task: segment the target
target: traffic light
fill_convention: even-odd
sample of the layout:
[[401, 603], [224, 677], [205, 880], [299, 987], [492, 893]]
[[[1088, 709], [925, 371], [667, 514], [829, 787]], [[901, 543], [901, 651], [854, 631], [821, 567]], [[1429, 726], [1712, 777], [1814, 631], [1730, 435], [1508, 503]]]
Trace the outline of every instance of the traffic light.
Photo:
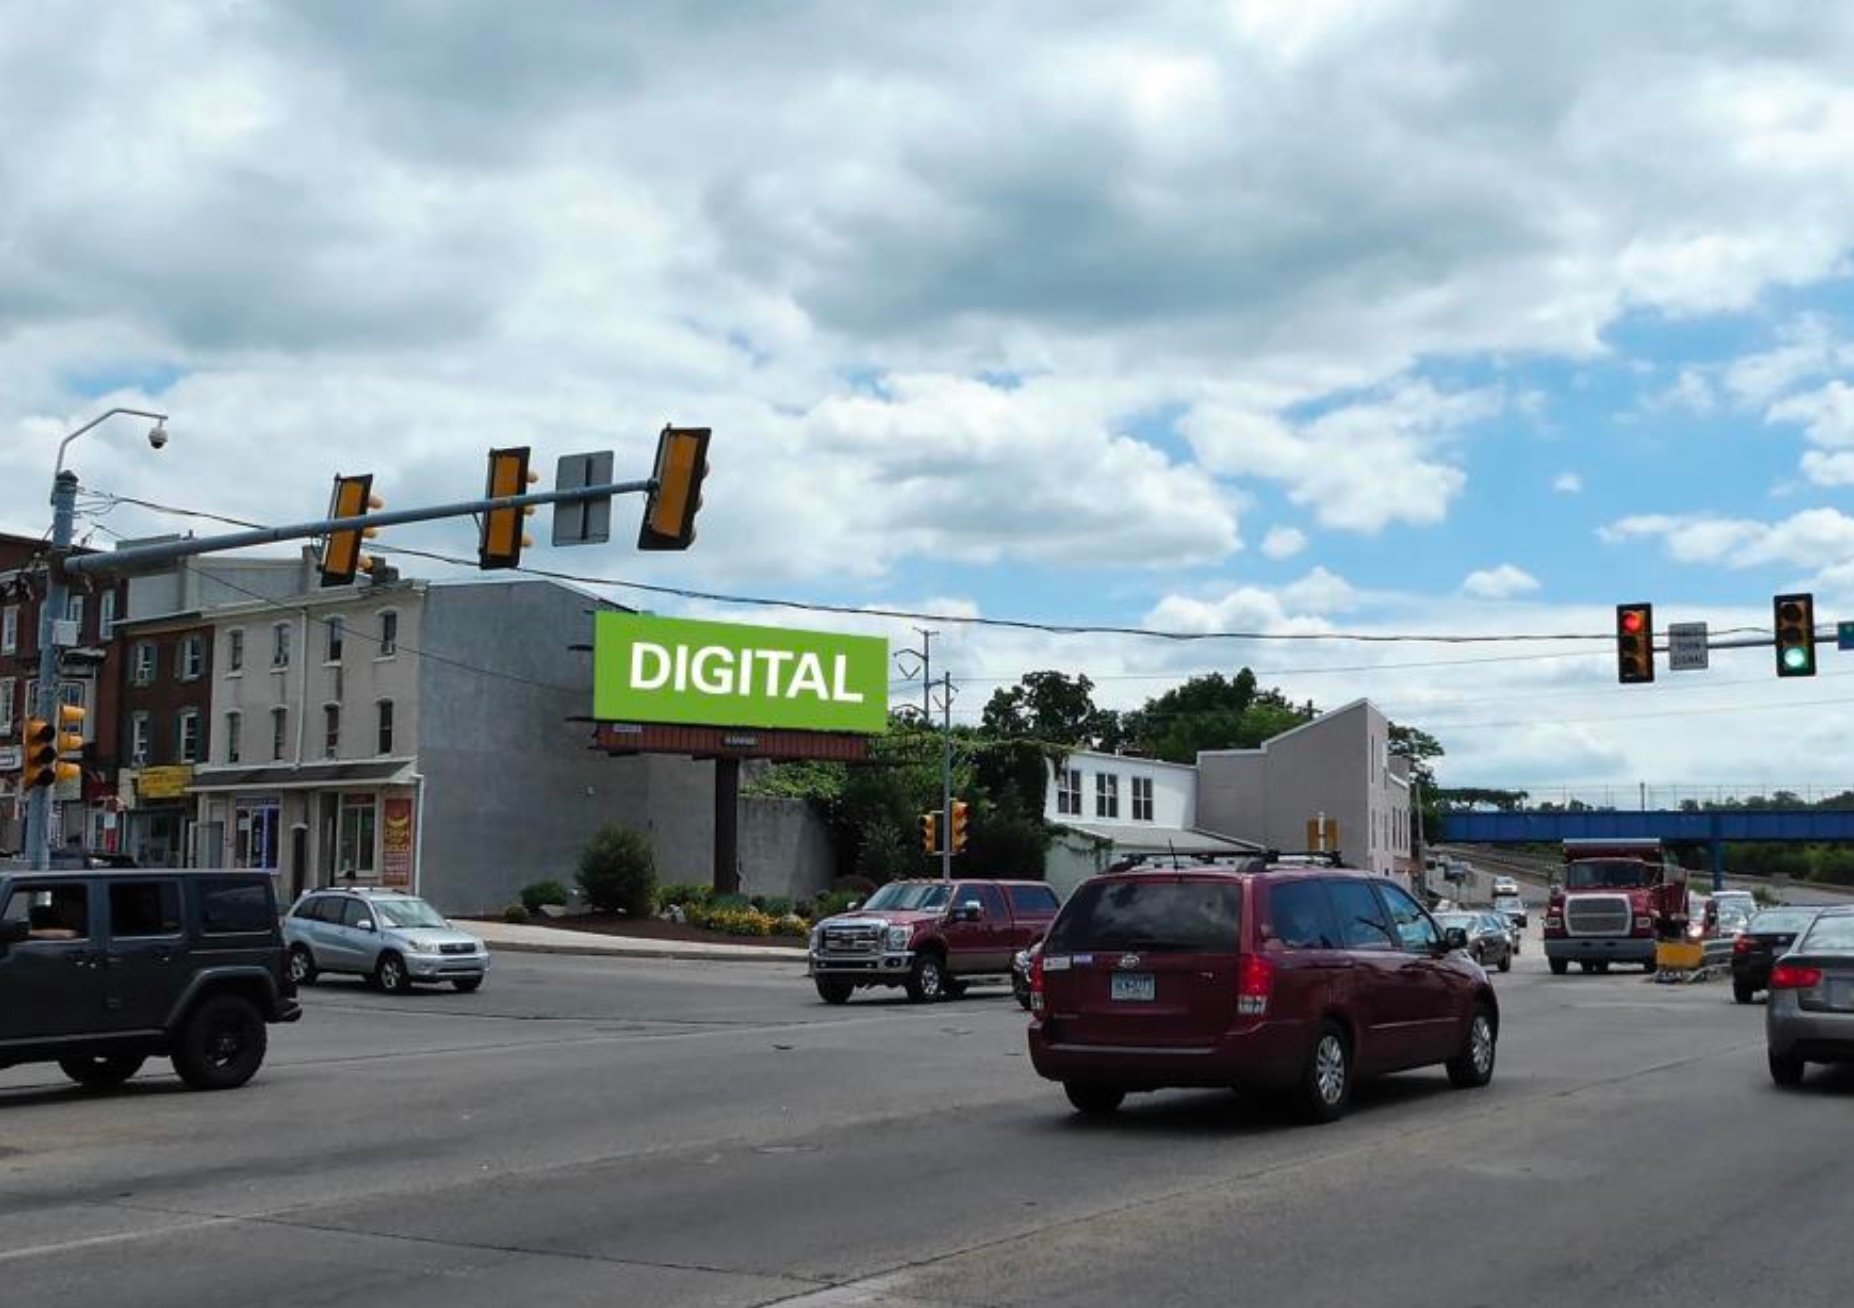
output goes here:
[[[28, 790], [52, 786], [63, 781], [75, 779], [81, 772], [81, 765], [65, 756], [80, 753], [84, 745], [81, 729], [86, 710], [69, 704], [60, 704], [57, 725], [44, 719], [30, 718], [26, 721], [25, 754], [22, 771], [22, 789]], [[66, 732], [65, 727], [77, 728]]]
[[1815, 625], [1812, 593], [1777, 595], [1773, 601], [1775, 638], [1776, 670], [1779, 677], [1813, 676], [1816, 672], [1815, 641]]
[[[318, 564], [323, 588], [351, 584], [359, 571], [371, 562], [362, 554], [362, 538], [371, 539], [378, 533], [372, 528], [329, 532], [324, 538]], [[328, 515], [332, 520], [364, 516], [368, 511], [384, 507], [384, 501], [371, 493], [372, 474], [336, 477]]]
[[1616, 609], [1616, 634], [1619, 681], [1624, 684], [1651, 682], [1655, 679], [1653, 640], [1653, 612], [1651, 604], [1619, 604]]
[[701, 487], [708, 470], [706, 456], [711, 428], [674, 428], [665, 426], [660, 436], [653, 478], [655, 484], [647, 499], [637, 545], [639, 550], [685, 550], [695, 539], [695, 517], [701, 505]]
[[923, 851], [931, 855], [938, 851], [938, 837], [939, 815], [935, 813], [924, 813], [919, 818]]
[[[479, 567], [483, 570], [505, 569], [519, 566], [522, 550], [533, 542], [525, 533], [525, 518], [533, 512], [532, 505], [491, 510], [483, 515], [479, 546]], [[523, 495], [531, 484], [539, 480], [539, 475], [529, 471], [530, 448], [521, 447], [490, 450], [485, 497], [496, 499]]]
[[962, 800], [954, 800], [951, 806], [950, 833], [951, 837], [951, 847], [954, 853], [962, 853], [967, 848], [969, 829], [969, 804]]

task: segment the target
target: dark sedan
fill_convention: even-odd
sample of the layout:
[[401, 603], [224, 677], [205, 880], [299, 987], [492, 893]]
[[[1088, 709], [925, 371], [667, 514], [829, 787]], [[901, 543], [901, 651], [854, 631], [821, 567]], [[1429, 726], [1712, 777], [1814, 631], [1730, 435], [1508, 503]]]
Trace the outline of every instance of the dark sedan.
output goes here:
[[1467, 935], [1467, 951], [1482, 967], [1495, 966], [1502, 972], [1510, 972], [1513, 961], [1513, 940], [1503, 916], [1490, 913], [1458, 911], [1436, 915], [1436, 921], [1445, 930], [1452, 927], [1462, 928]]
[[1767, 989], [1774, 959], [1786, 952], [1797, 937], [1809, 927], [1821, 910], [1815, 907], [1780, 907], [1757, 912], [1742, 933], [1735, 937], [1731, 962], [1734, 999], [1741, 1004], [1749, 1004], [1756, 992]]
[[1789, 1087], [1801, 1084], [1808, 1063], [1854, 1063], [1854, 908], [1834, 908], [1821, 911], [1770, 971], [1770, 998], [1765, 1012], [1769, 1071], [1777, 1085]]

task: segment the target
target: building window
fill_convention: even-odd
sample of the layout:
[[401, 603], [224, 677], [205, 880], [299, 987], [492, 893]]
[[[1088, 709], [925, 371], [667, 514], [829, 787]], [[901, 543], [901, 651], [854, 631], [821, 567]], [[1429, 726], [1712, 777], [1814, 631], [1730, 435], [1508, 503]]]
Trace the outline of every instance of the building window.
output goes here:
[[398, 615], [396, 611], [386, 610], [379, 613], [379, 632], [378, 657], [390, 657], [396, 654], [397, 642]]
[[1131, 816], [1134, 821], [1150, 822], [1154, 820], [1153, 778], [1136, 776], [1131, 779]]
[[20, 611], [18, 605], [10, 605], [0, 610], [0, 653], [11, 654], [16, 652], [18, 647], [19, 617]]
[[147, 686], [153, 683], [156, 673], [156, 652], [154, 644], [148, 641], [140, 641], [134, 647], [132, 677], [133, 684], [139, 686]]
[[325, 705], [325, 758], [334, 759], [339, 756], [340, 709], [338, 705]]
[[85, 597], [81, 594], [74, 593], [69, 595], [67, 599], [67, 607], [65, 616], [74, 626], [79, 643], [82, 643], [82, 633], [85, 614]]
[[0, 736], [11, 735], [15, 724], [15, 697], [17, 680], [10, 678], [0, 678]]
[[374, 871], [375, 821], [375, 797], [370, 794], [342, 794], [338, 822], [338, 874], [370, 874]]
[[287, 711], [284, 707], [272, 708], [273, 761], [282, 761], [286, 755]]
[[226, 661], [228, 673], [241, 673], [244, 661], [244, 630], [235, 629], [228, 632]]
[[179, 713], [177, 723], [177, 761], [181, 763], [197, 763], [200, 758], [201, 730], [200, 717], [198, 711], [188, 710]]
[[149, 764], [150, 722], [149, 714], [145, 712], [136, 712], [131, 715], [130, 726], [130, 762], [132, 766], [141, 767]]
[[186, 681], [197, 680], [203, 673], [203, 639], [198, 635], [188, 635], [181, 641], [178, 674], [179, 679]]
[[1104, 818], [1118, 818], [1118, 778], [1116, 774], [1096, 773], [1096, 816]]
[[325, 626], [326, 636], [326, 650], [325, 661], [329, 663], [338, 663], [342, 661], [344, 645], [344, 619], [338, 615], [326, 620]]
[[106, 642], [112, 638], [116, 614], [116, 594], [113, 589], [102, 593], [99, 603], [98, 640]]
[[240, 763], [242, 742], [241, 737], [242, 714], [234, 711], [225, 714], [224, 725], [227, 763]]
[[381, 700], [378, 704], [378, 731], [377, 752], [382, 755], [390, 755], [393, 751], [394, 721], [394, 705], [392, 700]]
[[1057, 806], [1059, 815], [1080, 816], [1082, 812], [1082, 782], [1080, 770], [1066, 768], [1058, 770], [1057, 781]]
[[273, 626], [273, 648], [271, 665], [273, 669], [283, 669], [289, 667], [291, 654], [291, 629], [288, 623], [280, 623]]

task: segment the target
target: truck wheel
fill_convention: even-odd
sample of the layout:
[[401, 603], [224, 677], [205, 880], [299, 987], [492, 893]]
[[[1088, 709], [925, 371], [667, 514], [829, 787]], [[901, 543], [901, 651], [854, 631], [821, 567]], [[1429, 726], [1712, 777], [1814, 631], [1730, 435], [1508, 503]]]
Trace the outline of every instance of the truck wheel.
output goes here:
[[1025, 1011], [1030, 1011], [1032, 1004], [1031, 993], [1028, 982], [1014, 971], [1012, 981], [1013, 996]]
[[1321, 1024], [1301, 1076], [1297, 1106], [1305, 1119], [1314, 1123], [1328, 1123], [1343, 1116], [1348, 1106], [1353, 1081], [1350, 1046], [1344, 1031], [1336, 1023], [1329, 1021]]
[[936, 951], [923, 951], [917, 958], [904, 984], [907, 995], [912, 1002], [919, 1003], [937, 1002], [945, 997], [946, 976], [942, 957]]
[[968, 989], [968, 985], [966, 981], [951, 977], [946, 977], [943, 981], [943, 994], [948, 999], [956, 1000], [964, 997]]
[[1568, 974], [1569, 960], [1558, 958], [1548, 958], [1548, 964], [1551, 974], [1557, 976], [1562, 976]]
[[1110, 1115], [1119, 1108], [1125, 1097], [1125, 1091], [1114, 1087], [1090, 1082], [1067, 1081], [1063, 1083], [1066, 1096], [1078, 1113], [1090, 1117], [1100, 1117]]
[[261, 1065], [267, 1049], [267, 1032], [262, 1014], [247, 998], [232, 994], [220, 994], [204, 1000], [184, 1022], [172, 1055], [173, 1067], [184, 1082], [196, 1090], [218, 1090], [235, 1088], [248, 1082]]
[[70, 1079], [87, 1090], [107, 1090], [119, 1087], [136, 1074], [145, 1062], [143, 1055], [118, 1055], [70, 1057], [59, 1060], [59, 1066]]
[[1490, 1012], [1483, 1006], [1476, 1006], [1462, 1050], [1445, 1065], [1451, 1084], [1462, 1089], [1484, 1087], [1491, 1081], [1497, 1052], [1497, 1030]]
[[1598, 974], [1607, 974], [1609, 970], [1609, 962], [1606, 960], [1598, 960], [1592, 965], [1594, 971]]
[[824, 1002], [834, 1005], [845, 1005], [851, 997], [855, 988], [853, 982], [839, 978], [819, 977], [814, 979], [817, 992]]
[[1754, 989], [1748, 982], [1736, 979], [1733, 983], [1733, 996], [1736, 1003], [1743, 1005], [1751, 1004], [1755, 993]]

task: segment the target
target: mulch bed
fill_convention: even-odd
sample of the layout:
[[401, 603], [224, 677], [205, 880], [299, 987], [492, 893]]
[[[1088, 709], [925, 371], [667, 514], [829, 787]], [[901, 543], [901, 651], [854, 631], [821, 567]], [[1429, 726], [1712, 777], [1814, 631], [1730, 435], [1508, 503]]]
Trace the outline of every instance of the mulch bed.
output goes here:
[[[663, 940], [730, 945], [766, 945], [804, 950], [808, 942], [805, 938], [737, 936], [654, 918], [637, 919], [613, 914], [586, 914], [557, 919], [538, 916], [525, 925], [548, 927], [570, 931], [648, 940]], [[500, 921], [499, 917], [484, 920]]]

